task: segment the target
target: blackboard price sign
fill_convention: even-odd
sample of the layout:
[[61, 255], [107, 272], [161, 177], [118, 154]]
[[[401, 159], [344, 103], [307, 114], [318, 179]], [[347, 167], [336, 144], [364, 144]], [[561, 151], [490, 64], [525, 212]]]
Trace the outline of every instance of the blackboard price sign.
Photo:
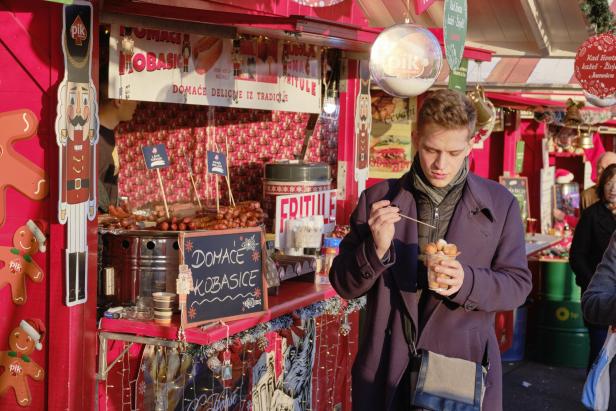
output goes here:
[[182, 307], [182, 327], [188, 328], [219, 320], [237, 319], [263, 312], [267, 309], [267, 286], [264, 280], [264, 254], [265, 244], [261, 227], [220, 231], [195, 232], [181, 233], [180, 240], [182, 263], [188, 265], [192, 272], [194, 289], [187, 295], [186, 307]]
[[502, 184], [512, 193], [519, 203], [522, 222], [526, 226], [526, 221], [530, 216], [529, 209], [530, 211], [529, 202], [528, 185], [528, 181], [527, 177], [517, 176], [519, 177], [510, 177], [500, 176], [500, 183]]

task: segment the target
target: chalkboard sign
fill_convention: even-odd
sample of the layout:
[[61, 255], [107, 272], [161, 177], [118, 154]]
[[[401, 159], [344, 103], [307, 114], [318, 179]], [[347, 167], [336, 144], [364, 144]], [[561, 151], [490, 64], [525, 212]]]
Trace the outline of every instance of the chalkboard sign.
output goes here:
[[222, 319], [236, 319], [262, 312], [267, 309], [267, 286], [264, 280], [264, 237], [261, 227], [220, 231], [195, 232], [181, 233], [180, 240], [183, 252], [181, 254], [183, 263], [188, 265], [192, 272], [194, 289], [187, 295], [186, 306], [182, 308], [182, 327], [187, 328]]
[[526, 225], [526, 220], [530, 217], [529, 210], [528, 182], [527, 177], [505, 177], [501, 176], [499, 180], [514, 196], [517, 200], [520, 206], [521, 219], [523, 224]]

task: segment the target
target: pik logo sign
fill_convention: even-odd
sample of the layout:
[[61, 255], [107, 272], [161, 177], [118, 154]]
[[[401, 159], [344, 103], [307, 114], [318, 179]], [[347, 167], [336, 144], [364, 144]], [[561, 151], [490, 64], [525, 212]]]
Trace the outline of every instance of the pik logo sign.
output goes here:
[[81, 46], [83, 45], [83, 42], [87, 40], [87, 30], [79, 14], [75, 19], [70, 28], [71, 38], [75, 41], [76, 45]]

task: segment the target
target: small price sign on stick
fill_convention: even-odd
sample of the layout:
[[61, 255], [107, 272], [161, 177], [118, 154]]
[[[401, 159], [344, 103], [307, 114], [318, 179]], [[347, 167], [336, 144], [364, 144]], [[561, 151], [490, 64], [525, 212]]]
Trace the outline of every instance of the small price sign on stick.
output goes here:
[[232, 198], [230, 182], [228, 176], [228, 165], [226, 155], [220, 152], [208, 151], [207, 154], [207, 169], [208, 173], [216, 175], [216, 199], [217, 211], [219, 211], [219, 198], [220, 198], [218, 190], [218, 176], [220, 175], [226, 178], [229, 194], [231, 204], [234, 205], [233, 196]]
[[142, 150], [146, 167], [149, 169], [156, 169], [158, 177], [160, 188], [163, 198], [167, 218], [170, 218], [168, 206], [165, 192], [160, 171], [161, 168], [165, 168], [169, 166], [169, 158], [164, 144], [156, 144], [158, 145], [147, 146], [143, 146]]

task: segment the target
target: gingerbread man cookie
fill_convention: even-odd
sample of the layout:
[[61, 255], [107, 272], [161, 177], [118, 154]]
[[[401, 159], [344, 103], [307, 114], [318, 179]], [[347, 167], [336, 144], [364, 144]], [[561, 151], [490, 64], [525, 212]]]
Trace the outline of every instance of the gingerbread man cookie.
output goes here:
[[37, 381], [43, 380], [45, 374], [43, 368], [33, 361], [29, 356], [33, 352], [35, 348], [40, 351], [42, 348], [42, 343], [45, 333], [45, 327], [41, 320], [37, 319], [29, 319], [21, 321], [19, 326], [14, 329], [9, 336], [9, 343], [10, 351], [0, 351], [0, 368], [2, 368], [0, 375], [0, 396], [4, 395], [12, 387], [18, 404], [25, 407], [31, 403], [31, 395], [27, 378], [28, 376]]
[[43, 281], [44, 273], [38, 264], [33, 260], [32, 256], [38, 252], [46, 252], [46, 245], [45, 247], [46, 238], [44, 232], [44, 224], [40, 221], [36, 223], [32, 220], [28, 220], [27, 224], [18, 228], [13, 237], [13, 247], [4, 246], [0, 246], [0, 264], [0, 282], [0, 290], [7, 285], [11, 285], [12, 298], [14, 303], [20, 305], [24, 304], [27, 300], [26, 289], [26, 277], [28, 277], [34, 282], [39, 283]]
[[33, 163], [13, 148], [12, 144], [17, 141], [27, 139], [36, 133], [38, 125], [38, 120], [32, 111], [24, 109], [0, 113], [0, 227], [4, 224], [6, 212], [6, 189], [10, 186], [33, 200], [40, 200], [47, 196], [49, 187], [49, 180], [44, 170]]

